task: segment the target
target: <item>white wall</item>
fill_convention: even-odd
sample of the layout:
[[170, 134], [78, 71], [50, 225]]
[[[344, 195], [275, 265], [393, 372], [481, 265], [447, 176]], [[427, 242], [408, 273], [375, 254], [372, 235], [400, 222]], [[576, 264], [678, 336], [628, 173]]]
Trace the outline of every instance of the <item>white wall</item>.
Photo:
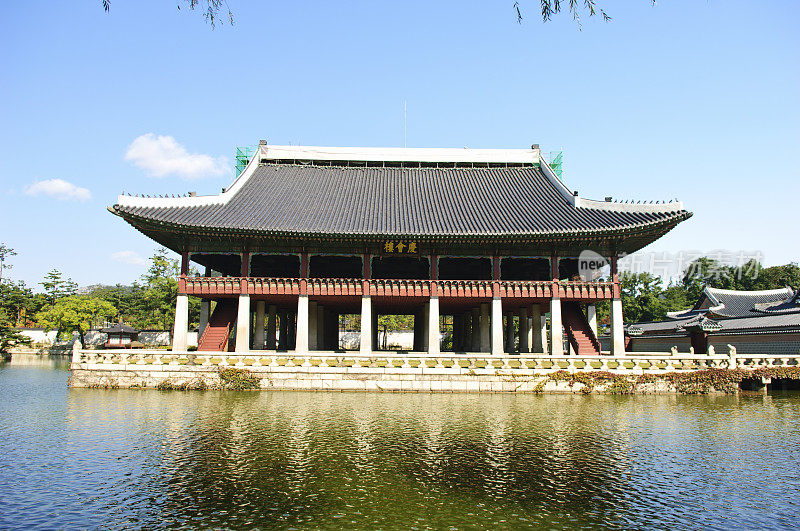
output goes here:
[[22, 335], [31, 339], [34, 344], [52, 345], [56, 339], [57, 333], [56, 331], [46, 331], [42, 329], [14, 329]]
[[689, 353], [691, 344], [689, 337], [663, 338], [650, 338], [641, 336], [631, 338], [631, 352], [656, 352], [669, 353], [674, 345], [680, 353]]
[[737, 350], [737, 354], [778, 354], [797, 355], [800, 351], [800, 334], [785, 334], [727, 335], [713, 335], [709, 336], [709, 345], [713, 345], [717, 354], [728, 352], [728, 344], [735, 346]]

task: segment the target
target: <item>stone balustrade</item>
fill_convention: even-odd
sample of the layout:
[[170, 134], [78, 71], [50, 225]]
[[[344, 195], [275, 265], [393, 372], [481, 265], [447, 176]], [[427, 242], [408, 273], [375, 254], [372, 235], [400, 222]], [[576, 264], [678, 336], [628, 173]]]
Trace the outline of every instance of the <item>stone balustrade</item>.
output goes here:
[[174, 352], [162, 350], [81, 350], [73, 360], [73, 365], [100, 366], [122, 365], [127, 366], [144, 366], [177, 365], [208, 367], [289, 368], [295, 370], [336, 368], [345, 369], [405, 369], [424, 372], [433, 369], [447, 369], [462, 373], [499, 370], [531, 374], [546, 374], [558, 371], [576, 372], [603, 371], [621, 374], [680, 372], [708, 369], [725, 369], [729, 368], [754, 369], [765, 367], [800, 367], [800, 356], [735, 354], [731, 355], [707, 355], [639, 353], [622, 356], [579, 356], [511, 355], [498, 356], [463, 354], [441, 355], [376, 353], [365, 355], [356, 352], [338, 353], [321, 351], [307, 354], [254, 351], [241, 353], [225, 352]]

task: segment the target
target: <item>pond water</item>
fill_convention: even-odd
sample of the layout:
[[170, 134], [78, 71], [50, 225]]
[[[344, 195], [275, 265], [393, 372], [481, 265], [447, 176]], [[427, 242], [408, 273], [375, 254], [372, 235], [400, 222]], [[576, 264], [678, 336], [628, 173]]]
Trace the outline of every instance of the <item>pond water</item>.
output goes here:
[[10, 364], [0, 365], [1, 528], [223, 528], [452, 529], [559, 528], [680, 529], [797, 528], [800, 524], [800, 393], [706, 397], [648, 396], [633, 397], [319, 393], [309, 392], [199, 392], [67, 389], [67, 363], [19, 356]]

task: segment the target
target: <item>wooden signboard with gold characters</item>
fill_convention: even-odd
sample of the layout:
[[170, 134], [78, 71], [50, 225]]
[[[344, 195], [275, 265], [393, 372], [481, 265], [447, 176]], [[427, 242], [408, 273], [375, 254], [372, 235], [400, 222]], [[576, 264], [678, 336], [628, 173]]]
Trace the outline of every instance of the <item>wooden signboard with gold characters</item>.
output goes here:
[[417, 242], [412, 240], [387, 240], [383, 243], [382, 250], [382, 254], [392, 254], [415, 255], [419, 255], [419, 250]]

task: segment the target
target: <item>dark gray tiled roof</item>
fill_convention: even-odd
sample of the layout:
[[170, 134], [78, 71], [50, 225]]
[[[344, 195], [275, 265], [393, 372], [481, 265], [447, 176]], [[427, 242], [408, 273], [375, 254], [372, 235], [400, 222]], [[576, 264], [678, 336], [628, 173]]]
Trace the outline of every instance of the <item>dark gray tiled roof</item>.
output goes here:
[[[690, 322], [697, 317], [692, 315], [692, 317], [681, 319], [674, 319], [662, 321], [646, 322], [636, 323], [628, 326], [639, 328], [644, 335], [661, 334], [671, 334], [681, 329], [681, 326]], [[685, 335], [687, 334], [685, 330], [680, 330], [680, 335]]]
[[769, 313], [771, 314], [776, 313], [787, 313], [800, 312], [800, 290], [797, 290], [791, 298], [786, 299], [775, 302], [761, 303], [755, 304], [754, 309], [756, 312]]
[[779, 329], [782, 331], [800, 331], [800, 312], [795, 313], [772, 315], [758, 315], [750, 317], [745, 317], [726, 319], [721, 319], [718, 321], [722, 326], [722, 330], [715, 333], [720, 334], [750, 330]]
[[684, 210], [643, 211], [577, 208], [569, 202], [537, 166], [490, 168], [424, 168], [307, 166], [287, 164], [260, 165], [228, 203], [190, 207], [143, 207], [114, 205], [113, 210], [130, 221], [143, 220], [178, 226], [307, 235], [363, 235], [502, 236], [584, 234], [595, 232], [665, 226], [663, 232], [692, 215]]
[[719, 316], [730, 317], [748, 316], [753, 314], [753, 310], [756, 304], [761, 304], [786, 300], [792, 294], [788, 290], [782, 289], [783, 290], [745, 291], [722, 290], [713, 288], [707, 288], [717, 301], [725, 306], [718, 310], [714, 310], [714, 314]]
[[[739, 333], [749, 331], [760, 331], [775, 330], [783, 332], [800, 332], [800, 312], [782, 314], [763, 314], [745, 317], [717, 319], [719, 320], [712, 320], [722, 326], [717, 330], [706, 330], [713, 334]], [[643, 336], [662, 335], [669, 335], [677, 337], [683, 337], [688, 335], [687, 329], [699, 324], [701, 318], [696, 316], [689, 319], [652, 322], [633, 324], [629, 326], [641, 329]], [[708, 319], [704, 321], [712, 321]]]
[[689, 330], [698, 329], [705, 332], [717, 331], [722, 328], [718, 321], [708, 318], [704, 315], [698, 315], [686, 321], [679, 325], [679, 329]]
[[[692, 327], [699, 327], [712, 334], [738, 333], [777, 330], [784, 332], [800, 331], [800, 308], [797, 304], [800, 299], [800, 291], [794, 293], [789, 289], [754, 291], [741, 291], [723, 290], [706, 287], [703, 295], [694, 308], [665, 321], [648, 322], [631, 324], [628, 328], [635, 328], [634, 337], [641, 329], [641, 335], [661, 335], [686, 336]], [[709, 297], [713, 304], [724, 304], [724, 308], [712, 310], [697, 308]], [[758, 311], [752, 311], [755, 306]], [[726, 316], [734, 313], [738, 315]]]
[[691, 309], [671, 316], [678, 319], [706, 313], [710, 316], [723, 318], [749, 316], [763, 307], [768, 307], [786, 301], [794, 294], [790, 289], [786, 288], [773, 290], [747, 291], [726, 290], [710, 287], [706, 287], [701, 297]]

